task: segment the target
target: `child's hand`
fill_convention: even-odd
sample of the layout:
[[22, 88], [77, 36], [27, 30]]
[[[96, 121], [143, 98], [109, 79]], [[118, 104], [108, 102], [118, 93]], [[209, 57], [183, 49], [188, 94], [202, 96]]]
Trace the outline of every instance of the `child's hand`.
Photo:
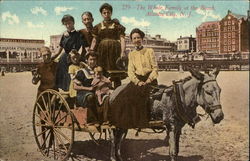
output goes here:
[[94, 87], [89, 87], [89, 91], [93, 91], [94, 89]]
[[33, 69], [32, 71], [31, 69], [32, 76], [37, 76], [38, 75], [37, 70], [38, 69]]

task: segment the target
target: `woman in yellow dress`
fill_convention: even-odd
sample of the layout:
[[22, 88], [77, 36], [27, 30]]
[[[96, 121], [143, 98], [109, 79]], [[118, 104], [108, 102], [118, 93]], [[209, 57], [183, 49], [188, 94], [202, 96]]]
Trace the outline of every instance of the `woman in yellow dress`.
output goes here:
[[[98, 49], [97, 50], [98, 54], [98, 58], [97, 65], [101, 66], [105, 71], [112, 70], [118, 70], [116, 64], [117, 59], [121, 56], [122, 57], [124, 56], [125, 46], [125, 27], [120, 24], [117, 20], [111, 19], [113, 9], [111, 5], [107, 3], [104, 3], [100, 8], [100, 12], [103, 18], [103, 21], [95, 26], [92, 31], [93, 37], [90, 50]], [[119, 80], [113, 80], [115, 83], [115, 87], [119, 86], [122, 82]]]
[[152, 86], [157, 85], [158, 68], [153, 49], [149, 48], [144, 48], [142, 45], [143, 39], [145, 35], [140, 29], [136, 28], [131, 31], [130, 36], [132, 41], [135, 46], [135, 50], [129, 53], [128, 75], [131, 82], [128, 84], [123, 85], [117, 88], [112, 94], [110, 100], [109, 119], [111, 123], [117, 127], [124, 128], [139, 128], [148, 127], [148, 123], [150, 118], [150, 113], [149, 94]]

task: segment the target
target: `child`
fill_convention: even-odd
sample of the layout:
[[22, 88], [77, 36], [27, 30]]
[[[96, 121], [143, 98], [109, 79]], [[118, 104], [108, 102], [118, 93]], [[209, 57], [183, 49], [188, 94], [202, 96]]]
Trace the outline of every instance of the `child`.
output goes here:
[[32, 74], [33, 78], [32, 79], [32, 83], [36, 85], [40, 80], [40, 86], [39, 84], [37, 96], [39, 96], [39, 94], [47, 89], [55, 89], [55, 79], [57, 67], [57, 63], [51, 60], [51, 52], [49, 48], [47, 47], [42, 47], [40, 50], [41, 56], [42, 54], [43, 62], [39, 64], [38, 63], [37, 69], [33, 70], [32, 69]]
[[93, 88], [95, 91], [95, 93], [97, 97], [99, 105], [102, 105], [103, 102], [106, 97], [106, 96], [110, 95], [110, 91], [109, 90], [111, 86], [111, 81], [107, 78], [104, 76], [103, 75], [103, 71], [102, 67], [98, 66], [94, 69], [95, 76], [94, 74], [94, 78], [91, 84]]
[[76, 97], [76, 91], [73, 87], [73, 79], [74, 79], [77, 72], [80, 68], [80, 54], [76, 51], [78, 50], [73, 49], [69, 54], [71, 63], [72, 63], [69, 67], [68, 74], [69, 72], [71, 80], [69, 88], [69, 94], [71, 98]]

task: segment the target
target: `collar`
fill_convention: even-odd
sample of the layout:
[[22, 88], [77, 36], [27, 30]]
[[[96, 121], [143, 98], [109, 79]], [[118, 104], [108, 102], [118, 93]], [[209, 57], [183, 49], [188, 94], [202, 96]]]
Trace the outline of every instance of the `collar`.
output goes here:
[[67, 31], [68, 33], [72, 33], [76, 31], [75, 29], [71, 31]]
[[103, 23], [105, 24], [109, 24], [113, 22], [111, 19], [106, 21], [104, 19]]
[[136, 45], [135, 50], [139, 51], [143, 49], [145, 47], [141, 46], [137, 46]]

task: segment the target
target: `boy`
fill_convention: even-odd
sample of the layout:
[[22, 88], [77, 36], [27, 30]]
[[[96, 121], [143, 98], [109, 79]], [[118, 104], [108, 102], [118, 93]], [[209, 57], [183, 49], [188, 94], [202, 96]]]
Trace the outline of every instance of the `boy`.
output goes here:
[[47, 89], [55, 89], [55, 79], [57, 67], [57, 63], [51, 60], [51, 52], [49, 48], [47, 47], [42, 47], [40, 50], [43, 60], [43, 62], [37, 65], [37, 69], [33, 70], [32, 73], [33, 78], [32, 79], [32, 83], [36, 85], [40, 80], [40, 84], [38, 88], [37, 96], [38, 98], [39, 94]]
[[109, 90], [111, 86], [112, 85], [110, 80], [103, 75], [103, 71], [102, 67], [99, 66], [94, 69], [95, 74], [94, 77], [94, 78], [91, 84], [93, 88], [95, 91], [95, 93], [97, 97], [99, 105], [102, 105], [103, 101], [106, 97], [110, 95], [110, 90]]

